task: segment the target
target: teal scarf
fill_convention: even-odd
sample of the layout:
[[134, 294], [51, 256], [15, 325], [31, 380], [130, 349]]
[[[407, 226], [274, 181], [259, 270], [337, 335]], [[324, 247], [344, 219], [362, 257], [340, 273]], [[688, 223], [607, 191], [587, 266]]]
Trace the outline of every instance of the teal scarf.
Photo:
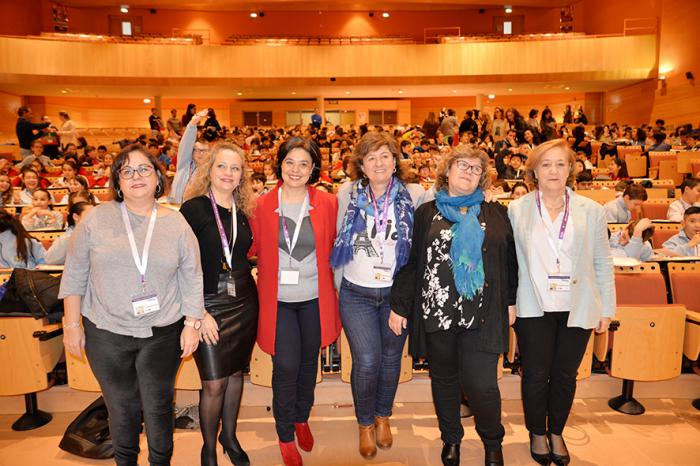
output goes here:
[[[478, 187], [472, 194], [465, 196], [450, 196], [446, 190], [439, 191], [436, 195], [436, 205], [440, 214], [454, 224], [451, 228], [452, 236], [450, 255], [452, 262], [453, 278], [459, 295], [471, 300], [483, 289], [485, 278], [482, 256], [482, 247], [484, 239], [484, 233], [479, 222], [478, 217], [484, 197], [482, 189]], [[467, 207], [466, 215], [462, 213], [461, 209]]]

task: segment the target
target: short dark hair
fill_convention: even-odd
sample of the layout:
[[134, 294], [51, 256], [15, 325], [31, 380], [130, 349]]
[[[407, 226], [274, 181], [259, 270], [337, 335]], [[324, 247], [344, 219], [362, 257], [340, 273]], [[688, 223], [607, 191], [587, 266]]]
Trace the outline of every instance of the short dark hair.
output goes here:
[[700, 207], [696, 206], [692, 206], [685, 210], [683, 217], [684, 219], [691, 215], [700, 214]]
[[663, 132], [658, 131], [660, 132], [655, 132], [653, 133], [653, 137], [656, 143], [660, 143], [662, 142], [666, 139], [667, 135]]
[[[649, 241], [652, 237], [655, 230], [655, 225], [651, 225], [645, 229], [642, 233], [642, 241], [645, 242]], [[628, 224], [626, 228], [630, 236], [632, 236], [635, 228], [640, 220], [638, 219], [632, 221]]]
[[700, 183], [700, 179], [692, 177], [687, 177], [681, 184], [679, 188], [680, 188], [681, 194], [683, 194], [684, 193], [686, 188], [692, 189], [696, 187]]
[[98, 151], [102, 150], [106, 152], [107, 151], [107, 147], [104, 145], [100, 145], [97, 147]]
[[30, 111], [30, 108], [27, 106], [20, 106], [17, 112], [19, 117], [23, 117], [24, 115]]
[[260, 173], [256, 172], [251, 174], [251, 181], [258, 181], [263, 183], [263, 184], [267, 182], [267, 179], [263, 173]]
[[577, 183], [584, 182], [591, 182], [593, 181], [593, 177], [591, 171], [587, 170], [584, 170], [577, 175], [576, 180]]
[[623, 197], [628, 196], [630, 200], [640, 200], [645, 201], [648, 199], [648, 195], [646, 189], [638, 183], [633, 183], [626, 188], [623, 193]]
[[75, 227], [75, 221], [73, 217], [74, 214], [79, 216], [84, 212], [85, 208], [91, 205], [87, 202], [81, 202], [83, 201], [72, 204], [70, 207], [67, 218], [67, 222], [68, 226]]
[[298, 137], [292, 137], [283, 143], [278, 150], [276, 168], [275, 172], [278, 179], [282, 179], [282, 164], [288, 153], [295, 149], [300, 148], [306, 151], [311, 157], [313, 168], [308, 181], [307, 184], [313, 184], [317, 182], [320, 176], [321, 164], [322, 162], [318, 145], [314, 141], [305, 139]]
[[136, 144], [132, 144], [124, 148], [114, 160], [112, 166], [112, 171], [110, 177], [110, 183], [113, 199], [121, 203], [124, 199], [122, 191], [120, 188], [120, 170], [128, 161], [130, 153], [134, 152], [138, 152], [148, 159], [153, 168], [158, 179], [158, 185], [154, 194], [156, 199], [163, 195], [166, 191], [167, 183], [167, 179], [162, 167], [158, 160], [144, 149], [142, 145]]

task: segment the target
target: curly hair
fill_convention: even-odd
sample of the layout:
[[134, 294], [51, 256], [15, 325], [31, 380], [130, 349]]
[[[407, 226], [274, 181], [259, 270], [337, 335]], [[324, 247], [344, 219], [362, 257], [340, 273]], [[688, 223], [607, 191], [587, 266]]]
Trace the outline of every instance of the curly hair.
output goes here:
[[490, 187], [491, 183], [490, 175], [488, 171], [489, 165], [489, 158], [487, 154], [475, 145], [467, 144], [460, 144], [452, 149], [450, 153], [443, 157], [436, 171], [436, 180], [434, 186], [436, 192], [449, 186], [448, 178], [448, 174], [454, 162], [459, 159], [477, 159], [481, 162], [482, 173], [479, 182], [479, 186], [484, 190]]
[[396, 170], [395, 175], [401, 182], [408, 183], [409, 175], [405, 165], [401, 164], [402, 156], [397, 142], [388, 132], [368, 132], [362, 136], [359, 142], [355, 145], [353, 153], [349, 161], [353, 180], [360, 178], [366, 183], [368, 182], [362, 168], [362, 163], [365, 157], [371, 152], [378, 150], [385, 145], [394, 157]]
[[241, 160], [241, 177], [238, 185], [234, 190], [234, 199], [237, 209], [245, 214], [246, 217], [251, 217], [254, 209], [255, 200], [250, 179], [246, 172], [247, 167], [245, 154], [241, 148], [236, 145], [231, 143], [224, 142], [216, 144], [210, 153], [209, 158], [205, 163], [199, 165], [194, 172], [190, 183], [185, 192], [184, 197], [184, 201], [209, 193], [211, 186], [211, 170], [218, 154], [226, 150], [232, 151], [238, 155]]

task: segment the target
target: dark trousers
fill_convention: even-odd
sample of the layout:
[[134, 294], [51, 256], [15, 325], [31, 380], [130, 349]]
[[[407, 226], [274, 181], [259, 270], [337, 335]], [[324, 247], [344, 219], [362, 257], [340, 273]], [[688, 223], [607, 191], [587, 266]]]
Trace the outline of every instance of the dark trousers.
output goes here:
[[427, 350], [433, 399], [443, 442], [454, 444], [460, 443], [464, 433], [460, 416], [460, 406], [462, 398], [462, 391], [466, 395], [475, 418], [476, 429], [488, 451], [500, 450], [505, 431], [501, 419], [501, 399], [497, 379], [498, 353], [490, 353], [477, 350], [478, 330], [467, 330], [456, 326], [446, 331], [439, 331], [426, 334]]
[[308, 301], [289, 303], [278, 301], [275, 343], [275, 354], [272, 358], [273, 362], [272, 384], [273, 392], [273, 411], [278, 437], [281, 442], [290, 442], [294, 440], [294, 423], [307, 422], [314, 400], [319, 351], [321, 343], [321, 335], [318, 299]]
[[543, 317], [520, 318], [516, 320], [515, 327], [522, 364], [522, 397], [526, 426], [529, 431], [537, 435], [543, 435], [548, 431], [556, 435], [562, 434], [570, 412], [576, 389], [576, 375], [590, 338], [591, 330], [567, 326], [569, 312], [545, 312]]
[[402, 353], [408, 331], [404, 330], [399, 337], [388, 326], [391, 288], [370, 288], [359, 286], [343, 279], [339, 295], [340, 314], [352, 355], [351, 385], [358, 423], [365, 426], [374, 424], [374, 416], [390, 416], [400, 376]]
[[153, 336], [146, 338], [135, 338], [99, 329], [87, 319], [83, 319], [86, 339], [86, 354], [91, 367], [99, 383], [109, 414], [110, 431], [115, 450], [116, 465], [128, 466], [137, 465], [142, 412], [148, 443], [150, 465], [169, 465], [173, 451], [173, 431], [174, 425], [173, 408], [174, 386], [181, 355], [179, 339], [183, 326], [182, 320], [165, 327], [153, 327]]

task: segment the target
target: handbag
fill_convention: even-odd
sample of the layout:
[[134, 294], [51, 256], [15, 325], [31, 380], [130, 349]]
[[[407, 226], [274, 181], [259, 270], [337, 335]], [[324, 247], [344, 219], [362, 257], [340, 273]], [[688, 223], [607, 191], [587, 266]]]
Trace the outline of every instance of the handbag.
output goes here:
[[74, 421], [68, 426], [58, 447], [67, 452], [83, 457], [95, 459], [105, 459], [114, 457], [114, 449], [109, 428], [109, 417], [106, 405], [102, 396], [100, 396], [78, 415]]
[[56, 277], [46, 272], [16, 268], [7, 283], [7, 289], [2, 299], [3, 303], [20, 301], [31, 314], [37, 319], [46, 317], [50, 314], [63, 311], [62, 306], [62, 301], [58, 297], [61, 277]]

